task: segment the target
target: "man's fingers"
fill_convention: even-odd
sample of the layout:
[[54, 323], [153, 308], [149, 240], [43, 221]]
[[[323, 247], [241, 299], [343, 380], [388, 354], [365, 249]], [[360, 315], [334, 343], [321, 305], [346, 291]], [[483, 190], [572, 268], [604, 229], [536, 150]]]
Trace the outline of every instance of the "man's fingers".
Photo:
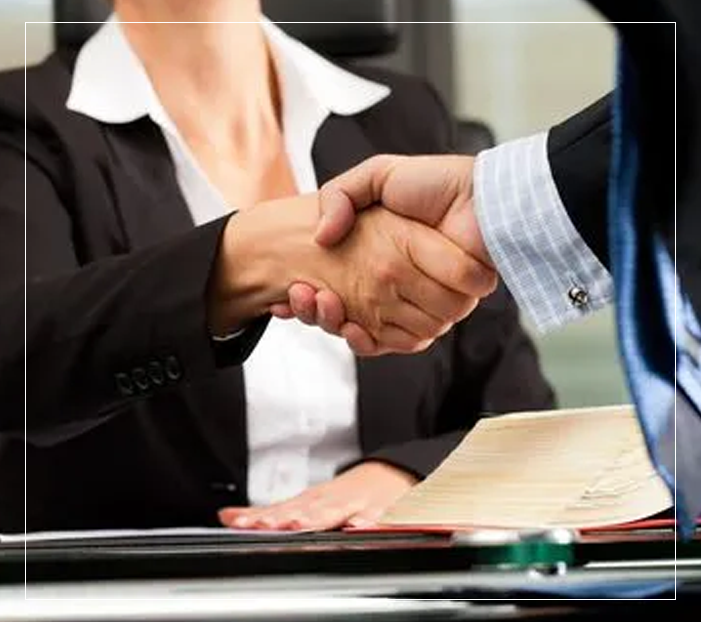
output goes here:
[[[387, 318], [387, 322], [401, 327], [407, 335], [402, 334], [401, 340], [405, 349], [419, 347], [416, 343], [410, 347], [408, 342], [411, 337], [417, 342], [426, 339], [433, 339], [446, 333], [456, 321], [460, 320], [476, 306], [477, 301], [447, 289], [429, 279], [418, 272], [416, 278], [409, 280], [409, 295], [403, 304]], [[353, 350], [366, 356], [377, 355], [378, 351], [377, 344], [370, 334], [356, 324], [346, 324], [345, 307], [339, 296], [330, 290], [321, 290], [316, 293], [314, 305], [308, 299], [306, 291], [301, 297], [291, 291], [290, 298], [305, 298], [306, 303], [297, 302], [292, 306], [301, 311], [307, 324], [315, 324], [328, 333], [345, 338]], [[311, 318], [314, 306], [316, 309], [316, 319]], [[341, 330], [344, 324], [348, 327], [342, 336]], [[386, 346], [383, 351], [390, 351]]]
[[366, 330], [357, 324], [352, 322], [348, 322], [343, 325], [341, 329], [340, 334], [346, 341], [351, 350], [358, 356], [363, 357], [378, 356], [387, 352], [383, 349], [379, 348], [378, 344]]
[[418, 306], [408, 300], [404, 303], [388, 313], [385, 319], [386, 323], [392, 326], [400, 327], [405, 332], [410, 334], [417, 340], [435, 339], [440, 334], [444, 332], [446, 323], [428, 313]]
[[382, 326], [377, 340], [379, 348], [383, 348], [392, 352], [411, 354], [421, 352], [425, 350], [432, 345], [435, 339], [431, 338], [420, 338], [399, 326], [390, 324]]
[[441, 234], [427, 227], [422, 227], [416, 234], [409, 237], [407, 248], [412, 261], [420, 270], [430, 278], [455, 291], [478, 298], [484, 297], [493, 292], [497, 283], [497, 279], [495, 271], [489, 268], [448, 240]]
[[376, 340], [365, 329], [354, 323], [346, 323], [341, 330], [341, 335], [347, 342], [352, 351], [357, 355], [363, 357], [380, 356], [391, 352], [408, 354], [420, 352], [426, 349], [433, 343], [434, 339], [422, 339], [398, 326], [394, 325], [383, 325]]
[[356, 212], [371, 206], [380, 200], [384, 181], [396, 156], [379, 155], [369, 159], [323, 185], [319, 193], [320, 222], [314, 239], [320, 245], [330, 247], [340, 242], [353, 228]]
[[399, 291], [402, 297], [433, 317], [440, 323], [447, 325], [439, 334], [445, 333], [452, 325], [466, 317], [478, 305], [478, 299], [452, 290], [422, 275], [421, 277], [406, 281], [400, 286]]

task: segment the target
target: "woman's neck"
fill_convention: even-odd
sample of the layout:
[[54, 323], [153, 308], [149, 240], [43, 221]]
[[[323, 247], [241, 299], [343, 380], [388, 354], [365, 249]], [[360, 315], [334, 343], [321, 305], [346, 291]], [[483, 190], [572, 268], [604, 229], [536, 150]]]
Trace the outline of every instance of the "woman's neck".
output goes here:
[[211, 22], [240, 21], [258, 21], [260, 14], [260, 0], [114, 0], [114, 10], [133, 21]]
[[115, 0], [115, 10], [130, 43], [144, 65], [164, 106], [179, 127], [206, 119], [212, 132], [245, 132], [248, 125], [259, 123], [278, 123], [279, 105], [271, 56], [260, 23], [259, 0]]

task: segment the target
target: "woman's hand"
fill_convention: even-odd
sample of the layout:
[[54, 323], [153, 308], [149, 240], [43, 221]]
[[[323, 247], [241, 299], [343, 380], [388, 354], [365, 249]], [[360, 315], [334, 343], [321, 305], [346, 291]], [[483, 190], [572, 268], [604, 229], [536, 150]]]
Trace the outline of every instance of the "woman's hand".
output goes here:
[[332, 480], [310, 488], [289, 500], [264, 507], [231, 507], [222, 509], [219, 513], [219, 518], [223, 525], [238, 529], [287, 530], [327, 530], [347, 526], [361, 527], [373, 525], [389, 507], [409, 490], [417, 481], [413, 475], [396, 467], [380, 462], [367, 462], [353, 468]]

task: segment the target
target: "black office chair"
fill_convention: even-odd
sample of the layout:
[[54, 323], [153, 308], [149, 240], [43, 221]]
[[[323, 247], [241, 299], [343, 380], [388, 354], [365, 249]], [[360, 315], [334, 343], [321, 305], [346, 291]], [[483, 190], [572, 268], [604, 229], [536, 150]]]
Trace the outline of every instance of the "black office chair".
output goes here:
[[[402, 23], [397, 21], [399, 0], [262, 0], [262, 8], [267, 17], [278, 24], [287, 32], [319, 53], [334, 59], [364, 59], [384, 56], [396, 50], [401, 37]], [[79, 47], [98, 29], [100, 24], [110, 14], [110, 3], [106, 0], [54, 0], [55, 41], [58, 46]], [[484, 149], [494, 145], [494, 136], [487, 123], [474, 119], [462, 119], [457, 121], [457, 148], [459, 152], [473, 155]]]
[[[399, 40], [402, 24], [396, 21], [398, 0], [262, 0], [262, 6], [264, 14], [291, 35], [321, 54], [335, 58], [354, 58], [373, 57], [390, 53], [395, 50]], [[55, 39], [56, 45], [74, 47], [82, 45], [95, 31], [110, 12], [110, 3], [106, 0], [54, 0]]]
[[476, 155], [481, 151], [495, 146], [496, 140], [494, 133], [487, 123], [476, 119], [459, 119], [456, 124], [456, 148], [459, 153], [470, 155]]

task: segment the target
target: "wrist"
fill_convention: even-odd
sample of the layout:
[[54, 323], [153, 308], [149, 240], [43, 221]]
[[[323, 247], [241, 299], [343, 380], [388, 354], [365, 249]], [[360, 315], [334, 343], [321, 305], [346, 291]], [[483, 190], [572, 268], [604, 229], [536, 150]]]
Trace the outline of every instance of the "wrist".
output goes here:
[[213, 334], [224, 334], [229, 333], [252, 319], [267, 314], [272, 304], [288, 301], [288, 287], [300, 276], [295, 268], [299, 263], [300, 252], [309, 252], [313, 245], [313, 235], [319, 218], [315, 196], [299, 197], [261, 203], [253, 208], [238, 213], [235, 218], [230, 218], [223, 232], [210, 286], [210, 324]]
[[470, 204], [467, 210], [467, 215], [466, 232], [468, 243], [470, 247], [470, 253], [481, 263], [486, 267], [496, 272], [496, 268], [483, 235], [478, 216], [474, 196], [469, 202]]

